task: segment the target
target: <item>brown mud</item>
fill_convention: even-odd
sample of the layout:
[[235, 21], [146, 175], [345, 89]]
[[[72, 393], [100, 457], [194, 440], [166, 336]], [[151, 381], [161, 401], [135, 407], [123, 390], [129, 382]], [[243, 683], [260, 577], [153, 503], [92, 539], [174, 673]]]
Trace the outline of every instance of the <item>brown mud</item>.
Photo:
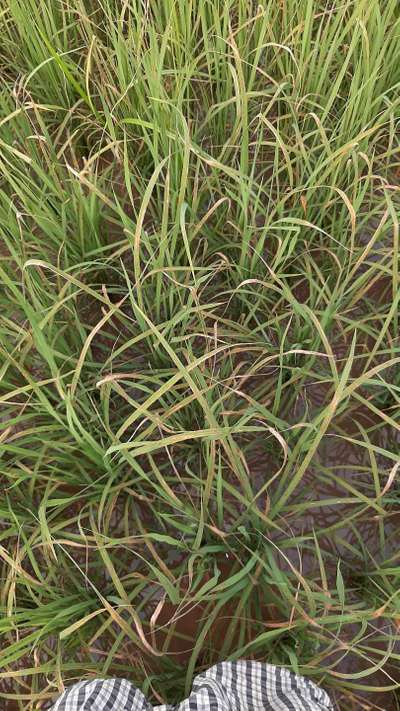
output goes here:
[[[301, 488], [288, 502], [288, 514], [282, 522], [283, 534], [271, 536], [277, 548], [285, 541], [284, 556], [277, 555], [277, 563], [287, 571], [292, 566], [316, 580], [320, 571], [313, 546], [307, 547], [305, 540], [316, 533], [326, 567], [327, 582], [335, 586], [338, 560], [346, 586], [353, 588], [353, 577], [367, 575], [370, 560], [381, 562], [397, 552], [400, 535], [400, 509], [386, 509], [381, 515], [367, 500], [379, 501], [370, 452], [364, 445], [366, 432], [373, 446], [400, 452], [400, 434], [365, 404], [352, 399], [345, 412], [335, 417], [302, 481]], [[212, 610], [203, 602], [177, 606], [166, 600], [153, 605], [144, 626], [147, 643], [157, 650], [166, 652], [162, 658], [144, 654], [128, 643], [122, 656], [136, 667], [140, 659], [148, 670], [158, 673], [166, 656], [176, 664], [187, 665], [197, 641]], [[380, 660], [379, 653], [387, 649], [389, 637], [400, 636], [400, 632], [383, 616], [369, 623], [363, 637], [372, 651], [363, 659], [352, 651], [351, 642], [358, 630], [352, 625], [343, 626], [338, 635], [336, 647], [327, 651], [319, 664], [333, 669], [340, 684], [340, 674], [358, 674]], [[226, 655], [233, 652], [237, 643], [237, 632], [232, 635], [230, 650], [224, 647], [226, 631], [238, 612], [232, 602], [225, 607], [211, 625], [198, 658], [198, 664], [206, 666], [218, 661], [223, 650]], [[345, 711], [374, 709], [389, 711], [398, 708], [393, 692], [349, 690], [332, 694], [337, 708]], [[332, 393], [322, 378], [305, 383], [301, 399], [294, 403], [289, 417], [293, 423], [299, 422], [306, 411], [310, 416], [330, 401]], [[282, 463], [282, 452], [260, 450], [257, 445], [245, 455], [255, 494]], [[380, 670], [359, 679], [359, 685], [381, 688], [400, 681], [400, 672], [389, 659]], [[100, 363], [118, 340], [120, 323], [110, 319], [107, 334], [98, 336], [92, 345], [92, 357]], [[390, 299], [390, 280], [383, 278], [372, 283], [364, 295], [379, 307]], [[364, 370], [374, 340], [367, 334], [359, 342], [351, 375], [357, 378]], [[331, 343], [339, 367], [345, 362], [352, 336], [337, 329]], [[272, 602], [267, 602], [261, 609], [265, 625], [285, 623]], [[375, 458], [381, 490], [393, 463], [378, 453]], [[119, 525], [123, 512], [116, 509], [108, 524], [114, 535], [124, 535]], [[218, 561], [222, 580], [230, 575], [236, 562], [230, 559]], [[74, 496], [78, 495], [81, 487], [60, 483], [60, 492]], [[83, 570], [88, 564], [87, 551], [74, 552], [74, 557]], [[256, 501], [263, 511], [268, 510], [272, 488]], [[1, 679], [0, 693], [15, 693], [15, 684]], [[17, 702], [0, 700], [0, 707], [8, 711], [20, 711]], [[75, 500], [71, 505], [71, 516], [80, 516], [82, 503]], [[297, 505], [307, 503], [313, 504], [306, 512], [295, 509]], [[96, 654], [93, 650], [83, 650], [83, 656], [87, 658]], [[298, 542], [291, 548], [286, 543], [295, 537]], [[250, 380], [242, 390], [252, 390]], [[126, 570], [130, 565], [129, 554], [126, 558]], [[104, 574], [104, 585], [108, 584], [108, 575]], [[107, 649], [99, 649], [97, 654], [107, 653]], [[370, 367], [378, 362], [381, 356], [377, 356]], [[139, 357], [128, 352], [124, 357]], [[360, 554], [360, 540], [365, 551]], [[157, 614], [149, 624], [158, 604]], [[33, 666], [29, 658], [25, 665]], [[397, 641], [395, 652], [400, 653]]]

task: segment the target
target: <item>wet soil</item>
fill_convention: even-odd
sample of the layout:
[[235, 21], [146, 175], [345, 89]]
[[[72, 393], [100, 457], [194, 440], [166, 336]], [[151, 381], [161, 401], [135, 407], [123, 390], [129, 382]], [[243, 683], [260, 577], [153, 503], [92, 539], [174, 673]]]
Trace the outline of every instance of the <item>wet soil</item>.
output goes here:
[[[277, 556], [277, 563], [288, 570], [288, 561], [305, 575], [318, 579], [319, 564], [314, 551], [301, 541], [316, 532], [326, 567], [328, 582], [335, 586], [338, 559], [347, 587], [357, 589], [352, 577], [367, 575], [369, 560], [382, 561], [397, 552], [400, 533], [400, 509], [393, 507], [381, 513], [354, 497], [354, 490], [368, 499], [376, 497], [376, 482], [368, 449], [362, 446], [365, 431], [374, 446], [400, 452], [400, 436], [397, 430], [386, 423], [365, 404], [352, 400], [345, 412], [335, 417], [302, 481], [301, 489], [288, 503], [289, 514], [282, 520], [283, 534], [271, 536], [277, 546], [285, 542], [284, 552], [286, 557]], [[149, 620], [159, 605], [152, 625], [145, 624], [145, 634], [148, 643], [158, 650], [165, 650], [165, 657], [185, 667], [211, 611], [203, 602], [177, 606], [166, 600], [161, 604], [158, 599], [149, 612]], [[363, 636], [370, 636], [371, 653], [366, 661], [347, 648], [357, 631], [350, 624], [339, 631], [336, 647], [321, 658], [321, 666], [332, 667], [336, 674], [357, 674], [379, 660], [378, 653], [387, 649], [385, 638], [394, 636], [388, 619], [378, 618]], [[226, 631], [237, 612], [234, 603], [225, 605], [211, 626], [197, 662], [205, 666], [215, 663], [223, 651], [226, 656], [236, 648], [237, 635], [231, 638], [231, 651], [224, 648]], [[392, 692], [362, 690], [333, 693], [337, 710], [350, 711], [354, 709], [373, 709], [389, 711], [399, 708]], [[282, 452], [277, 448], [266, 449], [258, 445], [246, 453], [246, 461], [256, 493], [282, 464]], [[299, 422], [306, 411], [310, 416], [330, 400], [331, 392], [322, 380], [305, 382], [302, 398], [294, 404], [290, 417], [293, 423]], [[390, 660], [379, 670], [359, 680], [359, 684], [380, 689], [394, 682], [400, 684], [400, 671]], [[105, 336], [99, 335], [92, 345], [92, 355], [100, 363], [117, 341], [120, 325], [111, 319]], [[366, 296], [379, 306], [390, 297], [390, 283], [382, 279], [371, 284]], [[161, 667], [158, 658], [144, 656], [128, 644], [123, 657], [135, 666], [139, 655], [149, 669], [157, 672]], [[372, 343], [368, 336], [360, 344], [351, 377], [357, 377], [362, 371]], [[351, 338], [338, 332], [331, 346], [338, 361], [345, 360]], [[273, 603], [267, 601], [262, 611], [264, 623], [271, 624], [283, 622]], [[267, 513], [274, 490], [274, 486], [257, 499], [257, 506]], [[388, 472], [393, 463], [378, 453], [374, 459], [379, 472]], [[122, 513], [116, 509], [109, 521], [109, 528], [118, 536]], [[235, 560], [218, 560], [223, 579], [231, 574]], [[60, 493], [78, 495], [80, 487], [60, 483]], [[16, 701], [0, 701], [0, 707], [8, 711], [20, 711]], [[0, 693], [15, 693], [15, 685], [0, 680]], [[88, 563], [86, 551], [74, 553], [74, 558], [84, 567]], [[71, 507], [71, 517], [80, 515], [82, 502], [75, 501]], [[308, 502], [314, 505], [304, 512], [295, 507]], [[295, 537], [300, 542], [291, 548], [286, 543]], [[252, 384], [249, 380], [243, 390], [251, 391]], [[342, 522], [352, 516], [352, 524]], [[365, 550], [361, 554], [360, 540]], [[383, 478], [380, 482], [381, 489], [385, 483]], [[105, 574], [104, 586], [109, 582]], [[400, 647], [393, 650], [400, 654]]]

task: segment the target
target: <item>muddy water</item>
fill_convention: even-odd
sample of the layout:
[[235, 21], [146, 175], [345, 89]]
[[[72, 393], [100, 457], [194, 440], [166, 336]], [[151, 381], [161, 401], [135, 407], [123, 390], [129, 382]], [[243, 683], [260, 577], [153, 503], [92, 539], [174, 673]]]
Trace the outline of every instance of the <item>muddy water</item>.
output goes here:
[[[287, 544], [291, 537], [308, 537], [316, 530], [325, 566], [329, 585], [336, 586], [337, 562], [341, 560], [341, 570], [352, 603], [356, 605], [362, 602], [370, 609], [371, 601], [359, 597], [360, 580], [366, 580], [371, 561], [381, 562], [397, 552], [400, 528], [400, 511], [392, 507], [381, 514], [367, 503], [377, 495], [370, 454], [363, 444], [362, 431], [366, 431], [372, 444], [392, 452], [400, 451], [400, 434], [362, 403], [351, 401], [346, 412], [336, 417], [327, 432], [295, 496], [288, 503], [289, 514], [281, 521], [287, 535], [270, 535], [277, 547], [282, 545], [287, 560], [305, 575], [318, 581], [319, 567], [314, 548], [300, 543], [292, 548]], [[377, 653], [388, 650], [388, 640], [398, 633], [384, 617], [378, 617], [363, 634], [364, 644], [371, 649], [365, 652], [366, 660], [351, 651], [351, 643], [357, 630], [354, 626], [343, 627], [338, 633], [336, 643], [321, 658], [320, 668], [331, 665], [335, 674], [356, 674], [369, 669], [381, 659]], [[159, 615], [152, 639], [158, 649], [162, 649], [169, 631], [174, 630], [168, 642], [168, 652], [176, 662], [186, 665], [207, 617], [205, 605], [193, 605], [180, 609], [166, 601]], [[335, 695], [336, 709], [397, 709], [393, 692], [361, 690]], [[283, 461], [258, 444], [247, 452], [246, 461], [256, 493]], [[198, 662], [205, 665], [217, 662], [226, 628], [236, 611], [228, 606], [212, 626]], [[361, 686], [380, 689], [400, 682], [400, 670], [389, 660], [381, 669], [358, 680]], [[303, 392], [309, 408], [318, 409], [332, 398], [326, 385], [319, 383], [307, 383]], [[377, 453], [375, 458], [379, 477], [379, 493], [394, 462]], [[265, 623], [282, 622], [272, 606], [266, 606], [263, 612]], [[291, 506], [309, 501], [317, 504], [304, 513], [294, 509], [290, 515]], [[264, 510], [268, 510], [268, 497], [266, 493], [256, 503]], [[291, 570], [286, 560], [277, 553], [282, 569]], [[400, 637], [392, 652], [400, 653]]]
[[[337, 708], [344, 711], [348, 709], [378, 709], [384, 711], [394, 711], [399, 708], [393, 691], [386, 692], [381, 690], [400, 682], [400, 671], [398, 662], [388, 662], [383, 667], [367, 677], [357, 680], [353, 678], [350, 682], [372, 687], [377, 687], [375, 691], [364, 689], [351, 691], [352, 698], [344, 695], [340, 692], [332, 692]], [[367, 653], [368, 659], [364, 659], [350, 650], [352, 649], [338, 650], [325, 658], [325, 663], [334, 665], [334, 673], [339, 674], [356, 675], [369, 668], [373, 664], [378, 665], [382, 659], [378, 651], [385, 652], [388, 647], [388, 638], [393, 636], [396, 632], [392, 622], [379, 617], [369, 624], [363, 636], [365, 646], [373, 647], [377, 651]], [[355, 624], [344, 625], [341, 634], [341, 642], [350, 644], [359, 630]]]
[[[303, 574], [317, 579], [319, 568], [314, 551], [301, 544], [292, 548], [286, 544], [291, 537], [308, 536], [316, 531], [326, 567], [328, 583], [335, 586], [338, 559], [342, 561], [342, 573], [347, 587], [353, 587], [352, 574], [359, 576], [368, 571], [368, 554], [380, 562], [397, 551], [400, 531], [400, 511], [390, 510], [381, 518], [371, 506], [363, 511], [360, 502], [348, 500], [355, 497], [349, 486], [369, 499], [376, 496], [370, 456], [367, 449], [344, 438], [349, 437], [362, 442], [361, 428], [367, 431], [372, 444], [394, 451], [400, 451], [399, 433], [385, 423], [366, 406], [355, 401], [350, 403], [347, 411], [335, 419], [325, 436], [299, 488], [288, 507], [304, 502], [318, 502], [301, 515], [295, 509], [281, 521], [286, 533], [280, 536], [271, 536], [278, 547], [285, 541], [284, 554], [297, 569], [301, 568]], [[147, 632], [147, 641], [160, 651], [167, 642], [169, 656], [176, 664], [186, 665], [209, 614], [205, 604], [191, 604], [179, 608], [166, 600], [159, 610], [153, 629]], [[343, 651], [343, 644], [350, 644], [357, 630], [351, 625], [340, 630], [336, 647], [320, 659], [320, 667], [334, 665], [334, 672], [342, 674], [357, 674], [379, 658], [371, 652], [367, 662], [348, 649]], [[210, 665], [216, 661], [223, 647], [226, 629], [237, 612], [233, 605], [227, 605], [212, 625], [198, 660], [199, 665]], [[353, 692], [353, 700], [340, 693], [335, 695], [336, 707], [345, 711], [360, 709], [379, 709], [387, 711], [398, 708], [392, 693], [365, 691]], [[281, 464], [283, 459], [256, 446], [245, 455], [255, 493]], [[291, 414], [293, 422], [299, 422], [308, 409], [308, 418], [332, 398], [328, 386], [320, 382], [306, 382], [302, 398], [295, 405]], [[386, 650], [386, 638], [393, 633], [386, 618], [378, 618], [363, 635], [370, 638], [365, 644], [375, 650]], [[360, 684], [381, 688], [391, 683], [390, 679], [400, 680], [399, 669], [386, 662], [384, 669], [360, 680]], [[352, 374], [356, 376], [361, 372], [372, 343], [368, 339], [360, 345]], [[341, 343], [339, 335], [333, 345], [336, 359], [345, 359], [349, 345], [348, 339]], [[276, 609], [267, 604], [262, 611], [265, 623], [280, 622]], [[378, 301], [387, 293], [376, 282], [369, 291], [369, 297]], [[230, 575], [235, 560], [219, 561], [223, 579]], [[394, 463], [376, 455], [378, 470], [387, 472]], [[133, 667], [140, 651], [127, 648], [124, 653]], [[162, 668], [163, 661], [147, 658], [148, 668], [157, 671]], [[265, 511], [269, 505], [266, 492], [256, 503]], [[11, 711], [18, 708], [14, 702], [0, 702], [0, 708]], [[102, 360], [110, 342], [105, 341], [97, 359]], [[62, 486], [65, 493], [77, 494], [75, 487]], [[277, 559], [282, 568], [288, 569], [285, 559], [277, 554]], [[360, 554], [361, 540], [367, 552], [367, 558]], [[342, 522], [357, 513], [352, 525]], [[0, 683], [0, 691], [13, 690]], [[118, 530], [117, 519], [109, 527]], [[330, 532], [318, 534], [328, 528]]]
[[[313, 580], [318, 580], [319, 566], [313, 543], [307, 548], [306, 538], [316, 533], [321, 550], [329, 586], [334, 588], [339, 559], [347, 593], [354, 604], [363, 602], [367, 609], [372, 607], [371, 593], [361, 591], [368, 579], [368, 570], [397, 553], [400, 536], [400, 505], [393, 503], [381, 513], [368, 504], [368, 500], [380, 500], [377, 496], [388, 480], [394, 461], [376, 451], [372, 457], [364, 445], [364, 432], [374, 446], [400, 456], [400, 432], [386, 423], [366, 405], [352, 398], [346, 411], [334, 418], [298, 488], [288, 503], [281, 523], [285, 533], [270, 536], [284, 555], [277, 554], [280, 567], [289, 572], [291, 565]], [[319, 668], [334, 664], [335, 674], [356, 674], [368, 669], [381, 660], [377, 653], [387, 651], [391, 640], [395, 639], [393, 653], [400, 655], [400, 632], [395, 623], [382, 616], [370, 624], [364, 635], [367, 659], [363, 659], [348, 649], [343, 652], [343, 645], [350, 644], [357, 630], [349, 626], [338, 631], [336, 650], [320, 661]], [[400, 685], [400, 663], [388, 660], [378, 671], [359, 679], [361, 690], [335, 695], [336, 709], [381, 709], [387, 711], [400, 708], [393, 692], [377, 691], [394, 683]], [[332, 393], [322, 379], [306, 382], [300, 398], [293, 404], [288, 418], [292, 425], [310, 418], [331, 401]], [[359, 338], [350, 377], [357, 377], [370, 367], [386, 360], [391, 356], [379, 354], [367, 365], [375, 340], [368, 333]], [[257, 490], [265, 482], [267, 470], [277, 471], [277, 462], [269, 462], [261, 457], [255, 457], [250, 463], [251, 476]], [[385, 278], [374, 282], [367, 291], [367, 298], [379, 307], [390, 300], [391, 281]], [[347, 357], [352, 334], [343, 335], [336, 331], [331, 344], [340, 371]], [[394, 373], [393, 368], [382, 371], [382, 380], [390, 381]], [[371, 392], [359, 390], [365, 399], [371, 398]], [[296, 505], [308, 503], [310, 508], [296, 509]], [[297, 537], [297, 543], [291, 547], [290, 540]], [[398, 485], [394, 481], [391, 487], [391, 494]], [[379, 331], [379, 319], [373, 327]], [[367, 686], [376, 687], [375, 691], [367, 690]], [[378, 484], [374, 477], [374, 467], [377, 473]], [[387, 409], [387, 414], [392, 416], [393, 410]], [[274, 496], [273, 486], [270, 495]]]
[[[373, 412], [364, 404], [350, 405], [347, 412], [337, 417], [323, 439], [311, 465], [303, 478], [300, 492], [296, 491], [291, 503], [321, 502], [321, 506], [311, 506], [307, 514], [296, 515], [296, 509], [288, 519], [291, 530], [297, 535], [319, 529], [332, 528], [324, 542], [335, 558], [339, 558], [353, 566], [363, 566], [363, 560], [358, 560], [351, 547], [360, 550], [362, 541], [370, 554], [381, 559], [394, 553], [397, 549], [395, 535], [398, 519], [387, 510], [382, 516], [379, 511], [368, 505], [368, 500], [376, 499], [386, 482], [394, 461], [377, 453], [372, 461], [368, 449], [363, 446], [362, 430], [368, 433], [368, 438], [374, 446], [396, 453], [400, 451], [400, 433], [393, 427], [382, 422], [381, 417]], [[341, 521], [354, 515], [353, 524], [340, 525]], [[378, 471], [379, 485], [378, 489], [373, 472], [373, 464]], [[319, 405], [324, 394], [321, 390], [316, 393]], [[357, 498], [357, 494], [364, 496], [364, 502]], [[335, 499], [336, 502], [324, 504]]]

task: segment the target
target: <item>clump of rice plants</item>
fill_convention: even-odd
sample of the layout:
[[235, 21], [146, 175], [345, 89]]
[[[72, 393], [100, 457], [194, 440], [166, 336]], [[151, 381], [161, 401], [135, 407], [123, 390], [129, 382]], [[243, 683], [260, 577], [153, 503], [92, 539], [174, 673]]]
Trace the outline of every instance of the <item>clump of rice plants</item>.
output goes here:
[[222, 659], [250, 658], [283, 665], [326, 686], [340, 708], [397, 708], [400, 652], [399, 541], [400, 528], [399, 149], [400, 19], [397, 1], [365, 2], [194, 0], [187, 2], [0, 0], [0, 484], [0, 700], [4, 709], [44, 709], [69, 683], [96, 676], [125, 676], [159, 703], [175, 701], [189, 691], [193, 675]]

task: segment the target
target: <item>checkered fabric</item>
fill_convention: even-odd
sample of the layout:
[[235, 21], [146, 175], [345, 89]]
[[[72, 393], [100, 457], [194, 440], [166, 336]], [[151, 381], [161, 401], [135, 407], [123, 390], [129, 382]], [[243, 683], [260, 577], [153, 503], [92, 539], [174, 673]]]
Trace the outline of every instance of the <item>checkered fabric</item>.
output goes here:
[[254, 662], [239, 661], [220, 663], [195, 678], [190, 696], [182, 702], [173, 706], [152, 706], [140, 691], [125, 679], [118, 679], [83, 681], [65, 691], [49, 711], [333, 711], [333, 706], [326, 692], [307, 679], [294, 674], [288, 670], [271, 665]]

